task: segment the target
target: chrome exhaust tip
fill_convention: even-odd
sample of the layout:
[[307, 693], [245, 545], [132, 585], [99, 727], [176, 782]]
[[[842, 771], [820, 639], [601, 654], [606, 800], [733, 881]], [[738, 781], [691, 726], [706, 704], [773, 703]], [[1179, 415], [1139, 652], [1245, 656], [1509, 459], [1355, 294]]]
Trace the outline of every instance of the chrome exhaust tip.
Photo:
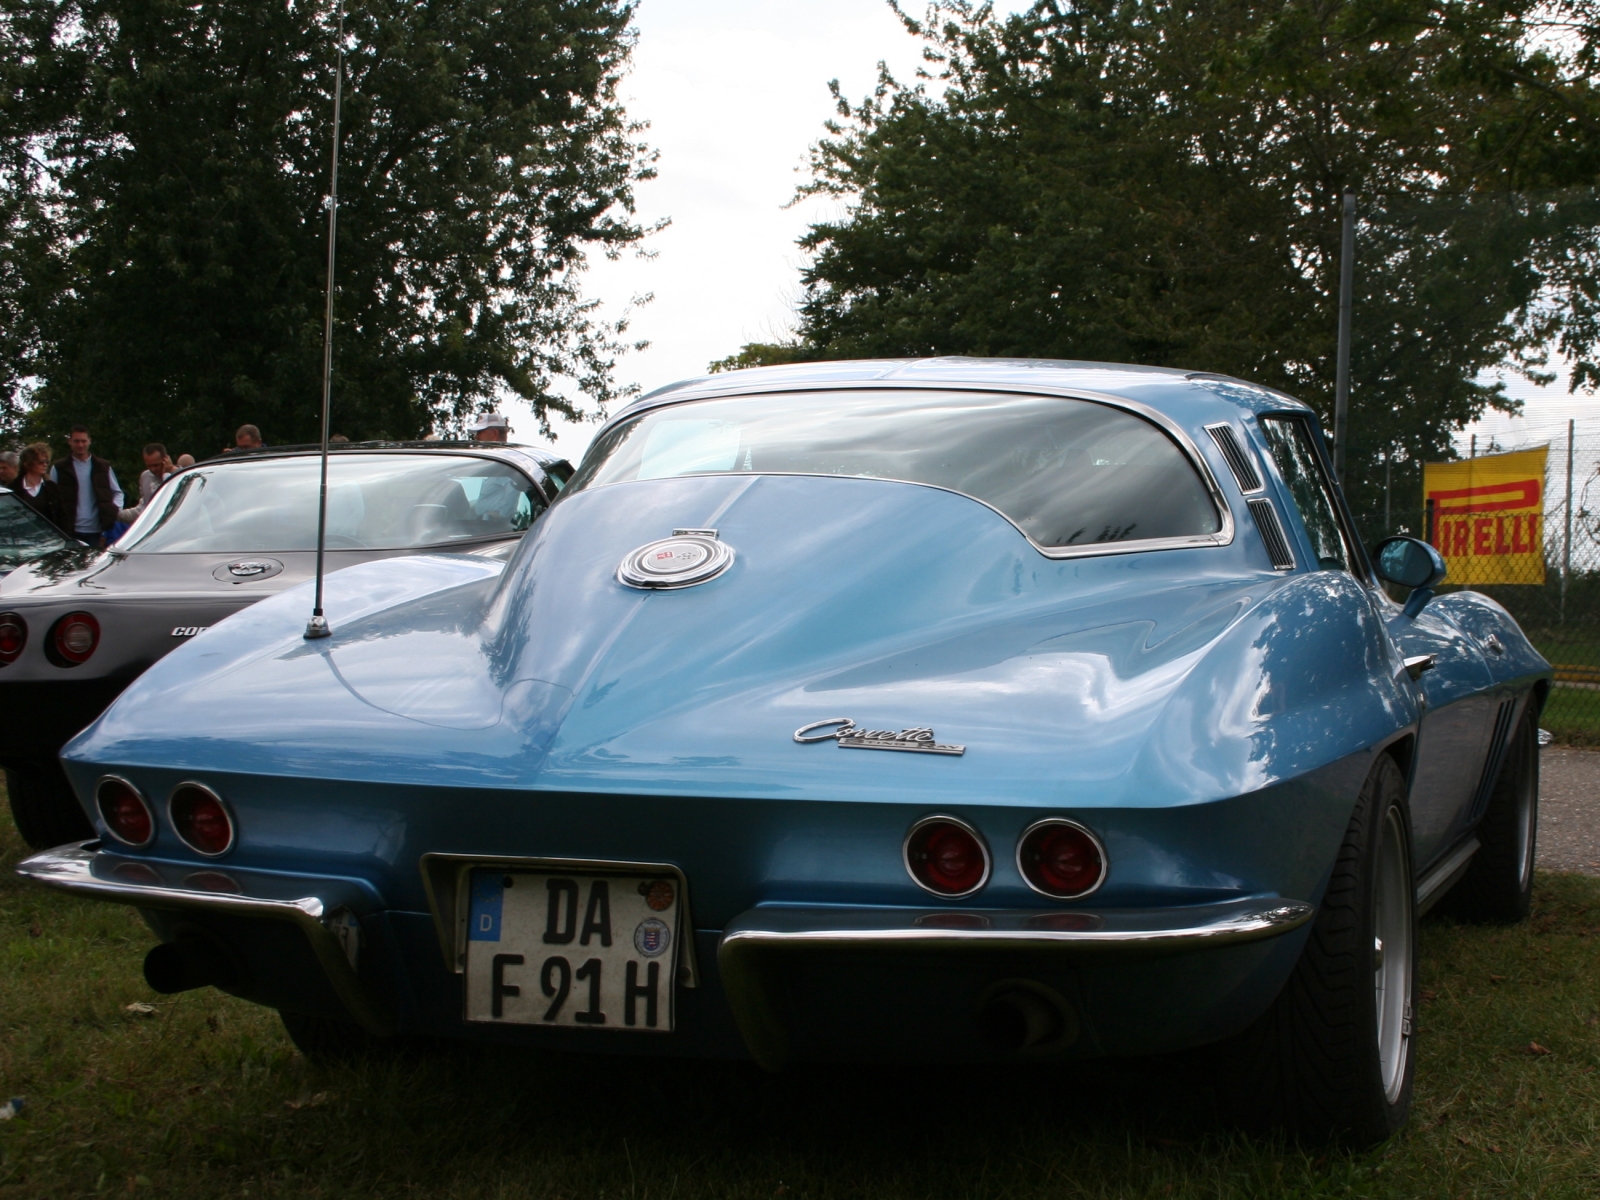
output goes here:
[[197, 937], [184, 937], [172, 942], [159, 944], [148, 952], [144, 961], [143, 971], [147, 984], [157, 993], [170, 995], [207, 986], [229, 987], [237, 983], [239, 973], [230, 958], [210, 941]]
[[1072, 1007], [1053, 989], [1031, 980], [1003, 980], [987, 989], [977, 1004], [976, 1018], [979, 1031], [986, 1045], [996, 1054], [1030, 1056], [1054, 1053], [1074, 1044], [1079, 1034], [1079, 1023]]

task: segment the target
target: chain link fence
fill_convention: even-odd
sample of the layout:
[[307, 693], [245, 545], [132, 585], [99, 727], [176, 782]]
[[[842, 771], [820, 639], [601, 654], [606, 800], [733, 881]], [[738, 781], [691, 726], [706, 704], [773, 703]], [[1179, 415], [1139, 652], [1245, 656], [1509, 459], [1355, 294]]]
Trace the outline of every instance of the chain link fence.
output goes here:
[[1509, 582], [1445, 585], [1440, 591], [1466, 586], [1490, 596], [1507, 608], [1555, 670], [1555, 684], [1541, 723], [1563, 743], [1600, 746], [1600, 422], [1556, 422], [1519, 431], [1514, 437], [1459, 434], [1453, 447], [1460, 460], [1547, 447], [1542, 520], [1537, 526], [1529, 518], [1508, 516], [1503, 505], [1487, 504], [1481, 513], [1466, 502], [1439, 513], [1413, 493], [1404, 506], [1391, 503], [1392, 531], [1427, 537], [1448, 556], [1462, 549], [1462, 540], [1476, 537], [1479, 551], [1501, 552], [1499, 575]]

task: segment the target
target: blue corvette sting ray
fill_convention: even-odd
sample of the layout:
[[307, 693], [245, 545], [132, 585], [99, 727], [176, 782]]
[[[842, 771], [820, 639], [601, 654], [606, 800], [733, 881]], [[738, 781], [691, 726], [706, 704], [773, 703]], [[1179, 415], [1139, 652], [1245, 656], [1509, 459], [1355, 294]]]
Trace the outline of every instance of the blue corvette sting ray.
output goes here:
[[330, 638], [306, 641], [307, 588], [295, 588], [234, 615], [159, 661], [63, 751], [63, 763], [100, 838], [33, 856], [19, 870], [46, 885], [136, 906], [157, 936], [145, 977], [164, 993], [210, 985], [274, 1008], [307, 1053], [337, 1054], [416, 1034], [620, 1053], [750, 1057], [768, 1068], [803, 1059], [1046, 1060], [1201, 1051], [1279, 1124], [1366, 1145], [1398, 1129], [1411, 1103], [1418, 914], [1444, 900], [1466, 919], [1519, 920], [1529, 909], [1537, 803], [1537, 723], [1551, 671], [1501, 606], [1470, 591], [1434, 596], [1445, 564], [1426, 542], [1392, 537], [1368, 555], [1332, 476], [1315, 416], [1287, 395], [1223, 376], [1090, 363], [940, 359], [810, 364], [721, 374], [652, 392], [604, 426], [578, 472], [507, 563], [451, 554], [369, 562], [327, 579]]

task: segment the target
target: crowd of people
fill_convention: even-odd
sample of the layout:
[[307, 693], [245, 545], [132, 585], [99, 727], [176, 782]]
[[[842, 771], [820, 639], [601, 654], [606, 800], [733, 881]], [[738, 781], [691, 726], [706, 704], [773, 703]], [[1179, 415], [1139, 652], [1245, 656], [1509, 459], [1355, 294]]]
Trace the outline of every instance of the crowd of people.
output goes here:
[[[186, 453], [172, 459], [164, 443], [147, 443], [142, 452], [144, 468], [137, 482], [138, 501], [130, 506], [110, 461], [91, 453], [92, 434], [84, 425], [74, 425], [68, 437], [69, 454], [53, 461], [49, 443], [39, 441], [16, 451], [0, 451], [0, 483], [64, 533], [89, 546], [102, 548], [116, 541], [124, 529], [141, 515], [147, 503], [171, 474], [195, 464], [195, 458]], [[505, 443], [512, 429], [503, 414], [485, 413], [474, 419], [468, 427], [474, 441]], [[233, 445], [223, 453], [259, 451], [266, 448], [259, 428], [247, 423], [237, 429]], [[343, 435], [332, 435], [330, 442], [348, 443]], [[425, 440], [439, 440], [435, 434]]]
[[138, 481], [138, 500], [131, 507], [110, 461], [92, 453], [92, 437], [86, 426], [73, 426], [68, 438], [69, 454], [53, 462], [49, 444], [40, 441], [0, 456], [0, 483], [63, 532], [88, 545], [102, 547], [114, 540], [121, 527], [137, 518], [146, 503], [171, 473], [194, 464], [194, 457], [184, 454], [173, 461], [164, 445], [152, 442], [143, 449], [144, 469]]

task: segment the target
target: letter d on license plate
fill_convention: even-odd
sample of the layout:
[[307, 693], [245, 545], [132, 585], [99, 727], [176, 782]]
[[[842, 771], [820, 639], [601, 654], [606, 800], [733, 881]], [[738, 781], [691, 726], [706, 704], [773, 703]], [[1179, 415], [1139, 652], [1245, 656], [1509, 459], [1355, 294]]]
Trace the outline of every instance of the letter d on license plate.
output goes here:
[[634, 874], [584, 874], [476, 869], [470, 879], [466, 972], [466, 1018], [471, 1021], [575, 1027], [580, 1029], [667, 1032], [673, 1028], [674, 965], [678, 955], [680, 885], [676, 878]]

